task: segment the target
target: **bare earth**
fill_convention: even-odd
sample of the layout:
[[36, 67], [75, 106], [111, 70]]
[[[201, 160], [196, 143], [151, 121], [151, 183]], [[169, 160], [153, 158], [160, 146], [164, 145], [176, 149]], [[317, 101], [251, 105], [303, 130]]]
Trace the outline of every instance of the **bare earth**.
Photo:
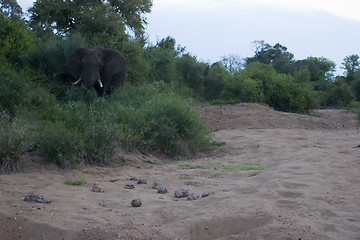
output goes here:
[[[239, 104], [228, 106], [196, 107], [197, 112], [211, 124], [215, 141], [227, 143], [211, 152], [204, 153], [186, 162], [201, 168], [185, 169], [179, 167], [179, 162], [172, 162], [136, 153], [118, 155], [118, 159], [124, 161], [124, 165], [113, 168], [88, 167], [77, 170], [59, 170], [54, 166], [42, 163], [41, 158], [35, 155], [25, 156], [29, 163], [27, 173], [0, 175], [0, 239], [188, 239], [360, 239], [360, 142], [359, 125], [355, 115], [341, 110], [317, 110], [310, 116], [278, 112], [258, 104]], [[223, 170], [219, 165], [234, 166], [244, 162], [257, 166], [265, 166], [265, 170]], [[185, 188], [201, 197], [194, 201], [189, 201], [185, 198], [176, 199], [173, 192], [180, 188]], [[30, 193], [39, 193], [52, 202], [46, 204], [24, 201], [24, 196]], [[86, 177], [88, 184], [81, 186], [68, 186], [63, 183], [69, 177]], [[154, 181], [166, 186], [168, 194], [160, 194], [151, 186]], [[131, 206], [131, 200], [136, 198], [142, 199], [142, 206], [137, 208]], [[91, 192], [92, 186], [95, 182], [105, 192]], [[147, 184], [137, 184], [134, 178], [147, 178]], [[135, 189], [125, 189], [126, 183], [135, 183]], [[214, 193], [205, 198], [201, 198], [203, 192]]]

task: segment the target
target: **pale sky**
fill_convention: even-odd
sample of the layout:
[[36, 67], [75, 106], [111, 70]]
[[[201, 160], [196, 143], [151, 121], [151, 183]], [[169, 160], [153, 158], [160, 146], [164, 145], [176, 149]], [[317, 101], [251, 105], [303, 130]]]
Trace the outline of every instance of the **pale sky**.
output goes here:
[[[186, 48], [189, 53], [196, 56], [199, 60], [212, 63], [218, 61], [223, 56], [235, 54], [243, 58], [253, 56], [252, 41], [262, 40], [272, 45], [279, 43], [287, 47], [289, 52], [293, 53], [297, 60], [309, 57], [325, 57], [337, 63], [337, 74], [341, 74], [340, 65], [345, 57], [352, 54], [360, 54], [360, 0], [240, 0], [153, 0], [152, 13], [147, 16], [148, 21], [147, 32], [150, 42], [154, 43], [158, 40], [170, 36], [176, 39], [177, 43]], [[19, 3], [25, 12], [32, 4], [33, 0], [20, 0]]]

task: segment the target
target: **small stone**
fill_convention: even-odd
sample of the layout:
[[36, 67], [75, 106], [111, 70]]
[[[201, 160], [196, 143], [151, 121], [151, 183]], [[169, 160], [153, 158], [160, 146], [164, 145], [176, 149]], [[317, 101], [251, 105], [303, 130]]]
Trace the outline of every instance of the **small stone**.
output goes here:
[[183, 198], [188, 196], [189, 195], [188, 190], [189, 189], [178, 189], [180, 190], [176, 190], [174, 194], [176, 198]]
[[135, 187], [135, 185], [133, 183], [129, 183], [125, 185], [125, 189], [134, 189]]
[[208, 192], [204, 192], [202, 195], [203, 198], [207, 197], [211, 194]]
[[131, 201], [131, 203], [132, 207], [139, 207], [143, 204], [142, 203], [140, 199], [135, 199]]
[[138, 179], [137, 183], [140, 184], [147, 184], [147, 179], [145, 178], [140, 178], [142, 179]]
[[198, 197], [196, 194], [192, 193], [188, 195], [187, 200], [192, 201], [192, 200], [196, 200]]
[[92, 191], [95, 192], [103, 192], [99, 186], [95, 183], [94, 184], [92, 187]]
[[214, 192], [208, 193], [210, 192], [204, 192], [202, 195], [203, 198], [207, 197], [213, 194], [214, 194]]
[[166, 194], [167, 192], [167, 188], [164, 186], [160, 186], [162, 185], [156, 187], [158, 188], [155, 188], [159, 191], [157, 192], [161, 194]]

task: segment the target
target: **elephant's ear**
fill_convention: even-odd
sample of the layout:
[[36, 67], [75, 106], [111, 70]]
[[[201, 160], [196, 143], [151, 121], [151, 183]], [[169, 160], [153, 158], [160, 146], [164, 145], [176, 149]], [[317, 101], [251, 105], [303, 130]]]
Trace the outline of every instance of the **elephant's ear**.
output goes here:
[[78, 79], [82, 70], [82, 64], [81, 62], [82, 58], [86, 52], [90, 51], [89, 50], [85, 48], [78, 48], [69, 55], [65, 64], [65, 67], [70, 75], [75, 79]]

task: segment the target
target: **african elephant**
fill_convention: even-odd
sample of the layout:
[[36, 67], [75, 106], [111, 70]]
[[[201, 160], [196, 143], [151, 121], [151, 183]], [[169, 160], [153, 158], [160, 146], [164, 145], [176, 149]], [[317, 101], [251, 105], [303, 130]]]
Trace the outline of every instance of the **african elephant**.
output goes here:
[[105, 94], [109, 94], [113, 88], [123, 85], [125, 81], [127, 73], [127, 65], [125, 57], [117, 51], [112, 49], [100, 47], [96, 47], [91, 49], [83, 48], [79, 48], [72, 52], [67, 59], [65, 66], [70, 75], [77, 80], [73, 83], [76, 84], [82, 83], [89, 89], [95, 89], [100, 97]]

